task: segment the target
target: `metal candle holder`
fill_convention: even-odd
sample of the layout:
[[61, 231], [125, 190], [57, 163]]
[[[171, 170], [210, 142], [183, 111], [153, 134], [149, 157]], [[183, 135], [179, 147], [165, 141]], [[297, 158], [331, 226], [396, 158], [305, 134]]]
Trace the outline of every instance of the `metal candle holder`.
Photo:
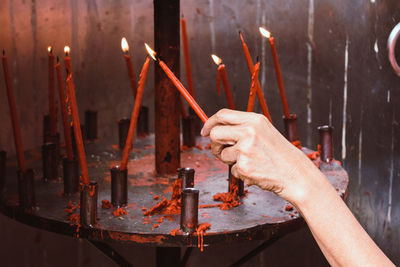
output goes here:
[[295, 114], [290, 114], [290, 118], [283, 117], [285, 130], [285, 135], [288, 141], [291, 142], [296, 141], [298, 140], [297, 121], [297, 115]]
[[195, 132], [195, 127], [196, 117], [194, 116], [187, 116], [186, 118], [182, 118], [182, 127], [183, 145], [184, 145], [188, 147], [193, 147], [196, 145]]
[[140, 110], [137, 123], [137, 136], [139, 137], [143, 137], [149, 135], [149, 124], [148, 120], [149, 112], [149, 108], [145, 106], [141, 106], [140, 109]]
[[239, 196], [243, 196], [244, 194], [244, 184], [243, 180], [237, 178], [233, 176], [231, 172], [232, 166], [233, 165], [229, 165], [229, 170], [228, 174], [229, 180], [228, 188], [228, 192], [230, 192], [232, 186], [237, 184], [238, 188], [238, 194]]
[[42, 145], [42, 162], [43, 174], [43, 178], [45, 181], [52, 180], [56, 180], [58, 177], [58, 172], [59, 154], [57, 154], [57, 145], [54, 143], [46, 143]]
[[85, 120], [86, 138], [88, 140], [93, 140], [97, 139], [97, 127], [98, 123], [97, 115], [97, 111], [93, 110], [86, 110], [85, 113]]
[[332, 161], [333, 159], [333, 144], [332, 133], [334, 128], [332, 126], [324, 125], [317, 128], [319, 133], [319, 143], [321, 147], [321, 153], [320, 157], [322, 162], [328, 163]]
[[127, 169], [121, 170], [119, 166], [115, 166], [110, 169], [111, 173], [111, 202], [114, 206], [118, 207], [123, 206], [127, 204], [128, 195], [127, 188]]
[[182, 189], [195, 187], [194, 186], [194, 178], [195, 170], [192, 168], [187, 167], [185, 168], [180, 168], [176, 171], [178, 171], [178, 179], [182, 179]]
[[130, 119], [128, 118], [123, 118], [118, 121], [118, 129], [119, 143], [119, 147], [120, 149], [124, 149], [129, 130], [130, 124]]
[[50, 114], [49, 116], [48, 114], [43, 116], [43, 143], [49, 142], [48, 141], [48, 137], [50, 134]]
[[181, 215], [180, 226], [183, 232], [188, 233], [194, 232], [195, 231], [198, 224], [198, 208], [199, 190], [194, 188], [185, 188], [182, 190], [181, 201]]
[[33, 169], [27, 169], [23, 172], [19, 170], [17, 173], [18, 179], [18, 187], [19, 203], [20, 207], [25, 208], [31, 208], [35, 206], [35, 201], [34, 180], [34, 174]]
[[76, 193], [79, 189], [79, 168], [78, 161], [77, 159], [73, 159], [71, 160], [67, 158], [63, 158], [63, 170], [64, 190], [64, 194], [69, 195]]
[[93, 181], [86, 185], [81, 185], [80, 204], [80, 221], [81, 225], [88, 227], [93, 227], [96, 225], [97, 219], [97, 213], [98, 191], [98, 183]]

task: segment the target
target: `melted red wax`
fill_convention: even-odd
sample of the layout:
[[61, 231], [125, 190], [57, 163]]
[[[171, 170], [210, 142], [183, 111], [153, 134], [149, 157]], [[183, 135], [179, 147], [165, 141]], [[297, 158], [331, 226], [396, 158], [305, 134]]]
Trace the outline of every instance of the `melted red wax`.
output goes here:
[[102, 202], [102, 208], [104, 209], [108, 209], [112, 208], [112, 205], [109, 200], [103, 199]]
[[293, 206], [288, 204], [287, 206], [286, 204], [285, 211], [292, 211], [293, 210]]
[[181, 193], [182, 189], [181, 186], [182, 180], [180, 179], [176, 179], [173, 184], [173, 188], [171, 200], [167, 200], [165, 197], [164, 199], [149, 210], [145, 211], [144, 214], [146, 216], [152, 215], [158, 213], [170, 215], [175, 214], [180, 214], [181, 208]]
[[295, 146], [300, 149], [302, 148], [301, 142], [298, 140], [290, 142]]
[[123, 215], [126, 215], [127, 213], [128, 212], [124, 209], [120, 207], [121, 208], [118, 208], [111, 213], [116, 217], [119, 217]]
[[228, 210], [232, 208], [240, 205], [240, 198], [238, 194], [238, 187], [237, 183], [232, 182], [234, 183], [231, 183], [229, 192], [222, 193], [218, 193], [213, 196], [214, 201], [220, 201], [224, 202], [220, 205], [220, 210]]
[[72, 200], [69, 200], [69, 201], [66, 208], [64, 209], [67, 213], [72, 214], [70, 213], [74, 213], [77, 208], [77, 206], [70, 201]]
[[202, 253], [204, 249], [203, 248], [204, 240], [203, 240], [205, 232], [205, 231], [211, 227], [211, 224], [209, 223], [203, 223], [199, 224], [196, 230], [196, 233], [198, 237], [198, 246], [200, 249]]

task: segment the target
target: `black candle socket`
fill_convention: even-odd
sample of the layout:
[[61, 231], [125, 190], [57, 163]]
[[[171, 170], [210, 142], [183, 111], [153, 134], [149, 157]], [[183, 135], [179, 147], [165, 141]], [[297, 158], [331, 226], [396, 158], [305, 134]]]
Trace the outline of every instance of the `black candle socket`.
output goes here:
[[182, 118], [182, 127], [183, 145], [184, 145], [188, 147], [193, 147], [196, 145], [195, 132], [195, 127], [196, 117], [192, 116], [189, 116], [185, 118]]
[[295, 114], [290, 114], [290, 118], [283, 117], [285, 130], [285, 135], [288, 141], [291, 142], [296, 141], [298, 140], [297, 121], [297, 115]]
[[229, 178], [228, 191], [229, 192], [230, 192], [233, 186], [237, 185], [238, 189], [238, 196], [243, 196], [244, 194], [244, 184], [243, 180], [237, 178], [233, 176], [231, 172], [232, 166], [233, 165], [229, 165], [228, 178]]
[[178, 179], [182, 179], [182, 189], [195, 187], [194, 186], [194, 178], [195, 170], [192, 168], [188, 168], [178, 168]]
[[91, 110], [86, 110], [85, 113], [85, 121], [86, 139], [89, 140], [93, 140], [97, 139], [97, 130], [98, 124], [97, 111]]
[[98, 191], [98, 186], [97, 182], [96, 182], [91, 181], [88, 185], [81, 185], [80, 206], [80, 219], [81, 225], [85, 226], [86, 227], [93, 227], [96, 225], [97, 219], [97, 213]]
[[319, 133], [319, 143], [321, 147], [321, 153], [320, 157], [322, 162], [329, 163], [333, 160], [333, 141], [332, 136], [333, 128], [332, 126], [324, 125], [325, 126], [320, 126], [317, 128]]
[[27, 169], [25, 172], [19, 171], [17, 173], [18, 179], [18, 188], [19, 202], [19, 206], [23, 208], [31, 208], [35, 206], [35, 201], [34, 180], [34, 173], [32, 169]]
[[111, 202], [114, 206], [119, 207], [123, 206], [127, 204], [128, 195], [127, 188], [127, 169], [123, 170], [121, 170], [119, 166], [115, 166], [110, 169], [111, 173]]
[[72, 159], [64, 158], [63, 161], [63, 172], [64, 190], [64, 194], [66, 195], [70, 195], [75, 193], [78, 192], [79, 188], [79, 169], [78, 160], [76, 159]]
[[5, 181], [6, 177], [6, 168], [7, 152], [5, 151], [0, 151], [0, 198], [2, 198], [4, 190]]
[[145, 106], [141, 106], [140, 109], [137, 124], [137, 136], [140, 137], [144, 137], [148, 135], [149, 133], [149, 125], [148, 120], [149, 112], [149, 108]]
[[180, 226], [183, 232], [188, 233], [194, 232], [195, 231], [198, 224], [198, 208], [199, 190], [194, 188], [186, 188], [182, 190], [181, 201], [181, 215]]
[[59, 161], [58, 160], [59, 156], [57, 153], [57, 148], [56, 144], [52, 143], [46, 143], [42, 145], [42, 162], [43, 178], [45, 181], [52, 180], [56, 180], [58, 177], [58, 165]]
[[118, 129], [119, 143], [119, 147], [121, 150], [124, 149], [129, 130], [130, 124], [130, 119], [126, 118], [123, 118], [118, 121]]
[[48, 138], [47, 138], [50, 134], [50, 117], [48, 114], [43, 116], [43, 143], [44, 143], [48, 142]]

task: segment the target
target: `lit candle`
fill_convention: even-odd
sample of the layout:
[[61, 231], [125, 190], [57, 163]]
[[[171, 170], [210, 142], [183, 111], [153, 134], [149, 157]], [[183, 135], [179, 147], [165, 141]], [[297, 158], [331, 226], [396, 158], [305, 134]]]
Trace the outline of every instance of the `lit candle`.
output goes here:
[[253, 110], [255, 98], [255, 96], [257, 88], [258, 75], [259, 73], [260, 64], [261, 63], [257, 62], [254, 68], [254, 71], [252, 76], [252, 80], [251, 84], [249, 97], [247, 109], [247, 112], [252, 112]]
[[66, 86], [71, 110], [72, 114], [72, 119], [75, 139], [76, 141], [76, 149], [77, 147], [79, 165], [81, 170], [83, 183], [88, 186], [89, 182], [89, 177], [84, 146], [82, 136], [79, 117], [79, 113], [78, 111], [75, 93], [75, 87], [72, 79], [72, 75], [73, 74], [69, 73], [66, 82]]
[[61, 65], [59, 62], [58, 56], [57, 58], [57, 63], [55, 66], [57, 74], [58, 85], [58, 89], [59, 93], [61, 115], [63, 120], [64, 136], [66, 146], [67, 156], [68, 160], [73, 160], [73, 152], [71, 136], [71, 128], [69, 124], [69, 119], [68, 112], [66, 104], [66, 100], [64, 90], [64, 82], [62, 78]]
[[126, 141], [123, 155], [120, 168], [121, 170], [125, 170], [127, 168], [128, 158], [129, 160], [129, 155], [132, 145], [135, 129], [136, 126], [139, 113], [143, 94], [144, 87], [146, 80], [150, 59], [147, 57], [141, 71], [139, 81], [138, 88], [134, 104], [134, 107], [131, 115], [130, 124]]
[[225, 66], [226, 65], [222, 64], [222, 59], [221, 59], [215, 55], [213, 55], [211, 56], [215, 63], [218, 67], [218, 74], [216, 75], [220, 75], [220, 79], [221, 78], [224, 85], [224, 89], [226, 96], [228, 104], [229, 109], [235, 110], [235, 107], [228, 79]]
[[216, 86], [218, 95], [220, 96], [221, 94], [221, 90], [220, 86], [221, 87], [220, 83], [221, 79], [220, 73], [218, 71], [217, 73]]
[[50, 128], [50, 132], [52, 136], [56, 135], [57, 131], [57, 109], [56, 104], [55, 89], [54, 82], [55, 84], [54, 69], [54, 55], [52, 51], [52, 47], [50, 46], [49, 45], [47, 49], [49, 54], [48, 57], [48, 88], [49, 106]]
[[132, 65], [131, 57], [129, 53], [129, 46], [127, 41], [125, 37], [123, 37], [121, 41], [121, 46], [123, 53], [124, 51], [124, 56], [126, 61], [127, 71], [128, 69], [128, 74], [130, 81], [130, 82], [134, 97], [136, 97], [137, 90], [133, 64]]
[[[261, 89], [260, 83], [259, 82], [257, 78], [256, 83], [256, 90], [261, 109], [263, 114], [272, 122], [268, 107], [266, 103], [264, 95]], [[241, 33], [240, 31], [239, 33], [242, 43], [243, 51], [245, 56], [249, 71], [251, 76], [253, 76], [254, 72], [254, 66], [251, 58], [250, 53]]]
[[182, 37], [182, 41], [184, 53], [184, 57], [186, 70], [186, 74], [188, 86], [188, 89], [193, 98], [194, 96], [195, 98], [194, 91], [193, 80], [191, 67], [188, 40], [186, 28], [186, 22], [184, 18], [182, 16], [181, 21]]
[[171, 81], [184, 97], [195, 112], [203, 122], [204, 123], [208, 120], [207, 116], [194, 99], [190, 94], [185, 88], [179, 80], [168, 67], [162, 60], [156, 58], [156, 54], [146, 43], [145, 45], [146, 49], [148, 53], [152, 58], [152, 59], [156, 61]]
[[281, 98], [283, 108], [284, 112], [284, 116], [287, 118], [290, 118], [290, 114], [288, 106], [285, 92], [281, 75], [276, 48], [275, 46], [274, 39], [271, 35], [269, 31], [268, 31], [262, 27], [258, 27], [260, 32], [265, 38], [269, 39], [270, 47], [271, 45], [271, 50], [275, 67], [277, 80]]
[[66, 69], [68, 74], [72, 73], [72, 66], [70, 54], [70, 48], [69, 46], [65, 46], [64, 49], [65, 56], [64, 60], [65, 66]]
[[2, 59], [4, 74], [9, 105], [13, 129], [15, 146], [16, 150], [18, 165], [21, 172], [26, 172], [26, 165], [23, 148], [20, 128], [19, 125], [18, 115], [16, 107], [14, 93], [11, 76], [9, 71], [7, 58], [3, 49], [3, 55]]

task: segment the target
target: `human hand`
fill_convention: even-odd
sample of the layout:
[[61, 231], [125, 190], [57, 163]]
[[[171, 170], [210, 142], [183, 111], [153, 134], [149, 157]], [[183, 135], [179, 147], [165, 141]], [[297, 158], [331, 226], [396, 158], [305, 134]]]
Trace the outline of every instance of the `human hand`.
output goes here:
[[321, 175], [319, 171], [309, 159], [303, 153], [284, 138], [263, 115], [254, 113], [235, 111], [227, 109], [223, 109], [218, 112], [207, 120], [201, 132], [201, 136], [210, 136], [212, 153], [222, 161], [227, 164], [232, 164], [232, 174], [236, 177], [241, 179], [248, 185], [256, 185], [265, 190], [271, 191], [292, 203], [296, 205], [297, 202], [302, 201], [315, 181]]

